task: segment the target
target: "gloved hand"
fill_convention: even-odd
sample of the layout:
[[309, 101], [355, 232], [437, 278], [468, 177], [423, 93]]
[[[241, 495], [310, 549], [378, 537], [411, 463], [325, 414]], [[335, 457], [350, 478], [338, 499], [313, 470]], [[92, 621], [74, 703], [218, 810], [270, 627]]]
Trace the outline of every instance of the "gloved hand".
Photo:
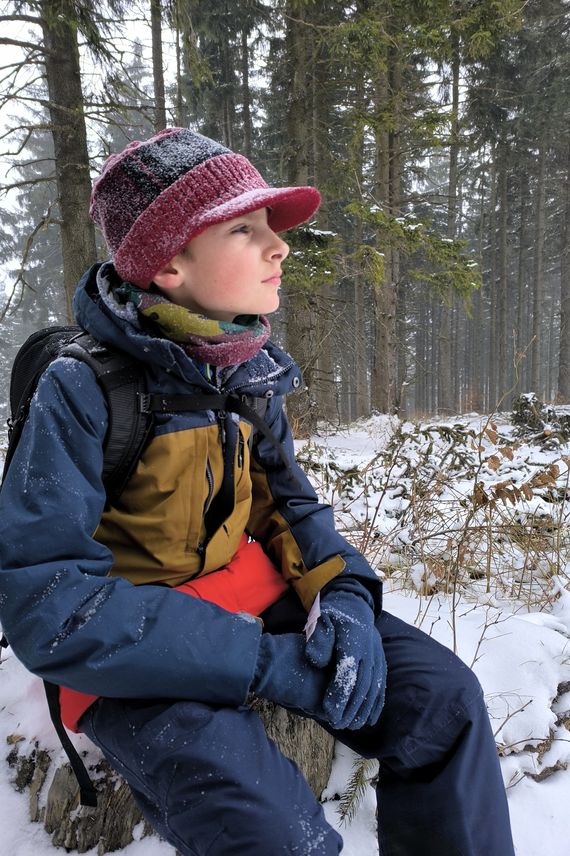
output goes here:
[[306, 644], [306, 656], [311, 665], [323, 669], [332, 663], [334, 670], [323, 700], [323, 709], [327, 720], [336, 722], [335, 728], [358, 729], [365, 725], [373, 725], [378, 721], [384, 702], [386, 678], [386, 662], [380, 635], [376, 628], [372, 598], [364, 587], [356, 579], [344, 578], [330, 584], [321, 598], [320, 608], [321, 612], [313, 632]]
[[312, 666], [305, 657], [305, 639], [303, 635], [294, 633], [277, 635], [265, 633], [261, 636], [256, 670], [250, 689], [261, 697], [285, 707], [301, 711], [312, 717], [327, 720], [322, 703], [330, 677], [328, 671]]

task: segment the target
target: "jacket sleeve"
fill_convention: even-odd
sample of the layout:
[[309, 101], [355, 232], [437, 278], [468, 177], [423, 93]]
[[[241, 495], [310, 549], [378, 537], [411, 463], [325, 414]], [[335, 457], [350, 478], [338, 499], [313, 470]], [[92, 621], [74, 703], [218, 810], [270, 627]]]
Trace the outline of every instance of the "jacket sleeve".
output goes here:
[[108, 576], [114, 560], [108, 548], [93, 539], [106, 498], [101, 477], [107, 416], [105, 399], [90, 368], [77, 360], [62, 358], [51, 364], [38, 385], [26, 423], [0, 493], [0, 622], [15, 653], [29, 670], [54, 683], [101, 696], [184, 698], [219, 704], [239, 705], [245, 701], [256, 665], [260, 634], [260, 623], [250, 617], [235, 615], [209, 603], [157, 585], [135, 586], [122, 578]]
[[304, 471], [296, 462], [292, 436], [281, 398], [276, 396], [271, 401], [266, 417], [268, 424], [290, 463], [289, 470], [270, 441], [261, 435], [253, 445], [250, 470], [253, 484], [253, 499], [248, 531], [261, 542], [269, 555], [288, 581], [293, 585], [305, 608], [309, 610], [318, 592], [333, 579], [340, 575], [350, 575], [358, 579], [372, 594], [376, 611], [380, 613], [382, 589], [380, 580], [363, 556], [337, 532], [331, 507], [320, 502]]

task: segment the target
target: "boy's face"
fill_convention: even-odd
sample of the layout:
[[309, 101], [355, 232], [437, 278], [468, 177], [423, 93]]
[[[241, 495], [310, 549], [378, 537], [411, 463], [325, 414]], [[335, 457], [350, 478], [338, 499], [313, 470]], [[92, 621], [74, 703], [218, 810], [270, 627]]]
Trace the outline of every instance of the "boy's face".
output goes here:
[[278, 309], [281, 277], [281, 264], [288, 254], [290, 248], [267, 224], [267, 209], [263, 208], [210, 227], [191, 240], [187, 248], [155, 275], [154, 281], [171, 301], [213, 319], [230, 321], [240, 314], [267, 314]]

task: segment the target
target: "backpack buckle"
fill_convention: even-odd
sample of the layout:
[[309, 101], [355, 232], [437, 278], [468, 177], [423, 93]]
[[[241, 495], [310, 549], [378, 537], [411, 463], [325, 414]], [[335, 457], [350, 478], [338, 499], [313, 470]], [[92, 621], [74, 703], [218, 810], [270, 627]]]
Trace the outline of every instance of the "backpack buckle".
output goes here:
[[151, 412], [150, 405], [151, 401], [151, 397], [149, 393], [141, 393], [137, 393], [138, 399], [138, 409], [140, 413], [145, 414], [150, 414]]

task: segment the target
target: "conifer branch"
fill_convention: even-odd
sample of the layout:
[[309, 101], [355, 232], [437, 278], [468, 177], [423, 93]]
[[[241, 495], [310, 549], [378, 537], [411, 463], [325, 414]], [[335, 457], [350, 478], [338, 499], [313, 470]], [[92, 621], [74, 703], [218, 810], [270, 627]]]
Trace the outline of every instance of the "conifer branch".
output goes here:
[[355, 760], [353, 768], [353, 772], [345, 790], [341, 797], [338, 809], [338, 813], [343, 824], [348, 824], [353, 820], [362, 801], [367, 787], [377, 774], [378, 770], [378, 763], [377, 759], [369, 759], [360, 757]]

